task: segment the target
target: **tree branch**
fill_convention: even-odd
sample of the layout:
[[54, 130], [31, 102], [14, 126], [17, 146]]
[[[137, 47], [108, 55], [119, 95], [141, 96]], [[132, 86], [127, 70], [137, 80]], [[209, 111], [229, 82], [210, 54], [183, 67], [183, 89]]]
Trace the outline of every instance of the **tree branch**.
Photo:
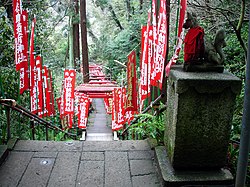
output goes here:
[[205, 6], [199, 4], [193, 3], [193, 7], [194, 6], [201, 9], [207, 9], [207, 8], [216, 12], [217, 12], [225, 17], [225, 18], [232, 27], [241, 46], [244, 51], [245, 57], [247, 60], [247, 48], [243, 39], [242, 40], [241, 31], [242, 25], [244, 20], [245, 10], [246, 5], [245, 0], [242, 0], [241, 5], [241, 12], [240, 17], [238, 21], [238, 25], [236, 26], [232, 20], [228, 17], [228, 14], [234, 15], [236, 14], [232, 11], [228, 9], [225, 9], [220, 7], [216, 7], [210, 6], [207, 2]]
[[115, 13], [115, 11], [113, 9], [112, 4], [111, 6], [109, 3], [108, 8], [111, 13], [113, 19], [117, 25], [120, 29], [121, 30], [123, 30], [124, 29], [121, 24]]
[[245, 0], [242, 0], [241, 7], [241, 13], [237, 27], [237, 30], [241, 30], [243, 21], [244, 19], [245, 11], [245, 7], [246, 5]]

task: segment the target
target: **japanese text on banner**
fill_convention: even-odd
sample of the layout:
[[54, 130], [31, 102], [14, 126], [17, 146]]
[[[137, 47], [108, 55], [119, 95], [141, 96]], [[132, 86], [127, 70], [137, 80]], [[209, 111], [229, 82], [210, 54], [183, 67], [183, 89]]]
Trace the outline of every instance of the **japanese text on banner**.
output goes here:
[[64, 114], [73, 114], [74, 112], [74, 96], [75, 82], [75, 78], [76, 74], [75, 70], [65, 70], [64, 73], [64, 98], [64, 103], [63, 101], [64, 106], [63, 111], [64, 109]]
[[136, 55], [134, 49], [128, 56], [127, 73], [127, 96], [126, 103], [125, 107], [126, 107], [125, 111], [137, 111], [137, 93], [136, 84], [137, 80], [136, 75]]

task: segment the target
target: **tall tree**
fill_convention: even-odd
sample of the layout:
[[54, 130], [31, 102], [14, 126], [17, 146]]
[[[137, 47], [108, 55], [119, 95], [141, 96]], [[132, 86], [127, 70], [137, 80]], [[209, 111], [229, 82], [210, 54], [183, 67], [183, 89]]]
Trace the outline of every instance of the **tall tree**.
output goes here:
[[83, 76], [83, 82], [85, 83], [89, 82], [89, 70], [88, 53], [87, 35], [87, 31], [86, 10], [86, 0], [80, 0], [80, 6], [81, 24], [81, 30], [82, 48], [82, 58]]
[[74, 9], [73, 24], [73, 43], [74, 59], [74, 68], [77, 69], [77, 65], [80, 65], [76, 63], [80, 60], [80, 44], [79, 40], [80, 42], [79, 27], [79, 2], [78, 0], [74, 0], [73, 7], [74, 5]]

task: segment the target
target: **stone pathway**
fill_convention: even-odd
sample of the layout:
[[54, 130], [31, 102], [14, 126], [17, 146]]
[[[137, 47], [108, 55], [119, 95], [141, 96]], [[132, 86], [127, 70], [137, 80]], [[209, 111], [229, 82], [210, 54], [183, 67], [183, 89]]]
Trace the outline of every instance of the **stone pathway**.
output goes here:
[[151, 150], [147, 141], [112, 141], [108, 142], [94, 141], [86, 141], [82, 142], [78, 141], [63, 142], [45, 141], [29, 141], [19, 140], [10, 154], [0, 168], [0, 187], [33, 187], [38, 186], [43, 187], [76, 187], [80, 186], [89, 187], [155, 187], [160, 186], [156, 168], [153, 157], [153, 151]]
[[111, 141], [113, 140], [113, 136], [111, 128], [111, 120], [110, 122], [109, 117], [106, 113], [105, 106], [104, 108], [104, 103], [103, 99], [93, 99], [92, 104], [95, 110], [91, 113], [90, 113], [88, 122], [87, 131], [86, 141]]

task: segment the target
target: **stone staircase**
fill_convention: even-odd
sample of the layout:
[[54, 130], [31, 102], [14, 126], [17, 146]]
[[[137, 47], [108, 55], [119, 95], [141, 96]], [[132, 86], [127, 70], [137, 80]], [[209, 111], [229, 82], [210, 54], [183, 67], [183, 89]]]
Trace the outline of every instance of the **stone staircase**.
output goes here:
[[103, 99], [93, 99], [92, 104], [94, 108], [94, 111], [91, 112], [89, 116], [87, 130], [86, 137], [86, 141], [113, 141], [113, 134], [111, 129], [111, 125], [110, 116], [107, 115], [105, 110], [104, 105]]
[[107, 143], [107, 141], [71, 141], [65, 142], [45, 141], [19, 140], [5, 161], [0, 167], [0, 187], [21, 187], [19, 186], [27, 187], [41, 186], [42, 187], [73, 187], [77, 186], [92, 187], [143, 187], [154, 187], [161, 186], [154, 160], [154, 153], [146, 140], [142, 141], [111, 141]]

